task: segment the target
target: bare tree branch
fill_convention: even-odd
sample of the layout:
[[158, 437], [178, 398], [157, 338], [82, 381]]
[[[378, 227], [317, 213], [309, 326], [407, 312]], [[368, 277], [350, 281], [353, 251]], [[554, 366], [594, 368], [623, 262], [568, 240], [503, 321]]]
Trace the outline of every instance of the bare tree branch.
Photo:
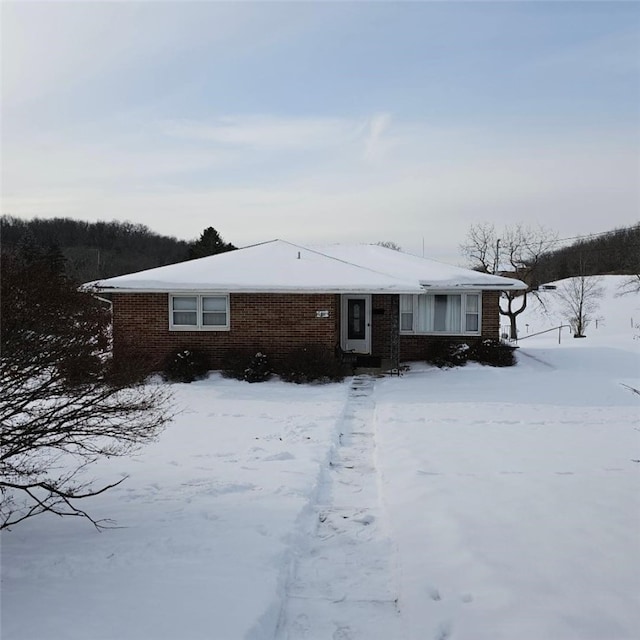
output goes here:
[[466, 240], [460, 247], [462, 254], [466, 257], [470, 267], [486, 273], [498, 273], [516, 278], [526, 283], [529, 288], [523, 292], [505, 292], [502, 299], [506, 301], [506, 308], [502, 306], [499, 313], [509, 318], [511, 338], [517, 338], [517, 328], [516, 319], [527, 307], [527, 294], [534, 292], [539, 283], [537, 270], [542, 257], [552, 249], [557, 240], [557, 233], [541, 225], [535, 227], [519, 224], [505, 226], [499, 235], [493, 224], [482, 223], [473, 225], [469, 229]]
[[631, 295], [640, 293], [640, 274], [634, 274], [625, 279], [619, 286], [617, 291], [616, 296]]
[[79, 500], [98, 495], [123, 481], [97, 486], [83, 476], [88, 467], [102, 457], [122, 456], [155, 439], [172, 416], [166, 387], [141, 383], [142, 373], [115, 369], [109, 355], [109, 318], [103, 307], [87, 293], [80, 292], [54, 267], [36, 252], [29, 258], [12, 254], [3, 255], [1, 280], [0, 433], [0, 529], [7, 528], [43, 512], [86, 518], [99, 529], [109, 524], [108, 520], [96, 520], [75, 503]]

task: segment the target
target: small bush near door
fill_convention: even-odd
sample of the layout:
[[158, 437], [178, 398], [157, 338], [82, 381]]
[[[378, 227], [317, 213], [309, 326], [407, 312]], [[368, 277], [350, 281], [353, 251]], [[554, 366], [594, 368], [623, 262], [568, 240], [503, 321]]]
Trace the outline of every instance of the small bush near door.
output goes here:
[[184, 382], [189, 383], [205, 377], [210, 369], [208, 356], [205, 353], [195, 349], [188, 349], [182, 348], [175, 351], [166, 358], [162, 371], [162, 375], [165, 380], [175, 382]]
[[440, 341], [432, 343], [429, 347], [428, 353], [425, 359], [436, 366], [443, 368], [465, 365], [467, 361], [473, 361], [485, 365], [502, 367], [515, 365], [514, 347], [506, 345], [497, 340], [485, 339], [469, 345], [463, 342], [447, 341]]
[[341, 366], [334, 353], [319, 345], [311, 344], [288, 353], [282, 360], [278, 368], [277, 372], [283, 380], [300, 384], [312, 382], [326, 382], [341, 381], [344, 377]]
[[501, 367], [512, 366], [516, 364], [516, 359], [514, 354], [515, 348], [504, 344], [497, 340], [485, 339], [473, 345], [470, 350], [469, 355], [469, 359], [486, 365]]
[[430, 363], [441, 368], [460, 366], [464, 366], [469, 358], [469, 353], [470, 349], [469, 344], [450, 341], [438, 341], [429, 345], [426, 360]]

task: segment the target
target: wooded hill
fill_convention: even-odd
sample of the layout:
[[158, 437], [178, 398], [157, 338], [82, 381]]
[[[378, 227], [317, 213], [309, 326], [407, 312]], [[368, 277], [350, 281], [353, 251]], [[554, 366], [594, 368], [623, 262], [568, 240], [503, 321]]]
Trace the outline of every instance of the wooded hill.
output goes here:
[[7, 216], [0, 218], [2, 249], [32, 245], [46, 249], [58, 249], [66, 260], [66, 270], [69, 277], [77, 282], [82, 282], [119, 275], [186, 260], [190, 243], [154, 233], [144, 225], [125, 222], [98, 222], [94, 223], [63, 218], [23, 220]]
[[[127, 222], [89, 222], [63, 218], [23, 220], [9, 216], [1, 216], [0, 223], [2, 250], [31, 245], [49, 250], [59, 250], [66, 261], [67, 275], [78, 283], [133, 272], [234, 249], [234, 245], [224, 242], [216, 230], [211, 227], [205, 230], [198, 240], [190, 242], [155, 233], [144, 225]], [[640, 224], [577, 240], [571, 244], [546, 254], [541, 258], [537, 272], [537, 281], [543, 283], [579, 275], [624, 274], [640, 274]]]
[[78, 283], [125, 274], [233, 249], [234, 245], [224, 242], [212, 227], [206, 229], [198, 240], [190, 242], [155, 233], [144, 225], [127, 222], [87, 222], [64, 218], [22, 220], [11, 216], [1, 216], [0, 221], [2, 251], [32, 246], [49, 251], [60, 252], [65, 260], [65, 267], [68, 277]]
[[553, 251], [542, 256], [537, 269], [537, 279], [539, 283], [551, 282], [565, 278], [586, 275], [623, 275], [640, 274], [640, 223], [633, 226], [613, 230], [608, 232], [579, 239], [569, 245]]

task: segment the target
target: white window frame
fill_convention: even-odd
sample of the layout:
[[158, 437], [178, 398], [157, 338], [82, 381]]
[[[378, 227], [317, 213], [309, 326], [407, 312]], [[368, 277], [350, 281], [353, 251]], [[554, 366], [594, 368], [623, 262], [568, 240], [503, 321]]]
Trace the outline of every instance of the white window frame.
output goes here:
[[[475, 336], [481, 335], [482, 327], [482, 291], [470, 291], [466, 292], [454, 291], [431, 291], [423, 294], [401, 294], [400, 299], [400, 334], [405, 335], [423, 335], [456, 336], [464, 335]], [[417, 322], [418, 300], [420, 297], [425, 295], [429, 296], [444, 295], [450, 296], [457, 295], [461, 296], [460, 315], [460, 324], [461, 332], [441, 331], [420, 331], [416, 330]], [[466, 331], [467, 309], [467, 296], [477, 296], [478, 306], [477, 304], [478, 327], [476, 331]], [[411, 317], [411, 329], [402, 329], [403, 325], [406, 326], [410, 315]], [[411, 305], [406, 304], [411, 298]], [[411, 311], [408, 310], [408, 306], [411, 306]], [[477, 312], [469, 312], [469, 314], [474, 314]], [[435, 305], [430, 305], [433, 310]]]
[[[199, 294], [193, 293], [174, 293], [169, 295], [168, 301], [169, 323], [169, 329], [172, 331], [230, 331], [230, 307], [229, 294], [219, 293], [203, 293]], [[221, 298], [225, 300], [225, 309], [226, 321], [224, 325], [205, 325], [203, 322], [203, 298]], [[184, 325], [174, 324], [174, 312], [173, 301], [177, 298], [196, 298], [196, 325]]]

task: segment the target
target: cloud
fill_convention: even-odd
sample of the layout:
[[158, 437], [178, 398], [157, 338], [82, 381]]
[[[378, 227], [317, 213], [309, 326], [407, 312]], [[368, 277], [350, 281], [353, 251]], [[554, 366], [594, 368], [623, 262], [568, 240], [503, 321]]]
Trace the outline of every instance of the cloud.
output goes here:
[[228, 115], [217, 118], [151, 122], [113, 134], [93, 130], [91, 141], [84, 130], [81, 142], [61, 135], [10, 138], [3, 147], [3, 211], [16, 216], [69, 216], [90, 219], [127, 219], [145, 224], [160, 232], [187, 238], [197, 237], [206, 226], [214, 226], [234, 244], [248, 244], [278, 236], [302, 242], [393, 240], [411, 252], [420, 253], [423, 236], [429, 255], [455, 262], [458, 246], [471, 223], [488, 220], [500, 225], [523, 221], [541, 223], [569, 236], [635, 222], [640, 204], [637, 178], [640, 160], [636, 133], [623, 128], [597, 131], [574, 129], [550, 130], [534, 135], [507, 127], [437, 126], [425, 120], [404, 120], [390, 113], [375, 113], [358, 117], [287, 117], [272, 115]]
[[[143, 223], [158, 231], [183, 238], [195, 238], [206, 226], [214, 226], [231, 242], [242, 245], [277, 237], [303, 242], [393, 240], [413, 253], [421, 253], [423, 237], [428, 255], [451, 262], [458, 260], [457, 249], [471, 223], [490, 219], [499, 226], [516, 222], [542, 223], [567, 237], [635, 222], [640, 204], [637, 185], [638, 151], [632, 141], [624, 144], [625, 134], [592, 137], [587, 145], [583, 134], [510, 138], [509, 134], [465, 129], [439, 130], [420, 122], [403, 123], [387, 117], [379, 127], [373, 116], [350, 153], [336, 145], [312, 173], [289, 167], [272, 180], [246, 171], [233, 185], [225, 179], [220, 187], [205, 178], [197, 183], [180, 181], [179, 167], [199, 164], [200, 156], [192, 150], [164, 154], [156, 159], [150, 152], [137, 170], [137, 161], [126, 162], [126, 154], [104, 156], [98, 166], [135, 174], [131, 185], [114, 180], [101, 184], [96, 169], [90, 179], [78, 179], [81, 174], [81, 154], [63, 169], [71, 178], [64, 189], [53, 186], [15, 190], [5, 198], [4, 211], [19, 215], [67, 215], [93, 219], [127, 219]], [[375, 129], [392, 143], [373, 165], [362, 156]], [[253, 155], [256, 136], [248, 144], [243, 134], [238, 145]], [[330, 129], [338, 137], [353, 128], [341, 125]], [[296, 129], [279, 119], [278, 131]], [[92, 188], [73, 188], [73, 184], [92, 184]], [[231, 162], [242, 162], [242, 153]], [[42, 173], [50, 163], [41, 164]], [[219, 160], [222, 169], [227, 159]]]
[[364, 157], [370, 160], [376, 160], [380, 159], [384, 156], [389, 140], [385, 141], [383, 137], [390, 127], [392, 119], [391, 114], [385, 113], [374, 115], [370, 120], [367, 135], [365, 142]]
[[312, 20], [311, 12], [271, 4], [210, 2], [206, 1], [176, 2], [139, 1], [135, 2], [107, 1], [106, 2], [71, 1], [67, 2], [5, 2], [2, 7], [2, 107], [18, 114], [27, 108], [40, 109], [46, 100], [50, 110], [56, 101], [61, 100], [68, 111], [74, 109], [76, 103], [90, 101], [94, 113], [104, 113], [109, 96], [116, 99], [127, 93], [126, 108], [131, 108], [131, 96], [144, 102], [150, 88], [158, 94], [180, 92], [196, 78], [208, 77], [276, 43]]
[[246, 115], [242, 116], [223, 116], [210, 121], [177, 120], [163, 123], [162, 127], [164, 134], [181, 139], [204, 141], [214, 144], [267, 150], [288, 149], [314, 149], [341, 145], [354, 141], [363, 135], [367, 125], [365, 121], [352, 120], [344, 118], [314, 117], [316, 118]]

